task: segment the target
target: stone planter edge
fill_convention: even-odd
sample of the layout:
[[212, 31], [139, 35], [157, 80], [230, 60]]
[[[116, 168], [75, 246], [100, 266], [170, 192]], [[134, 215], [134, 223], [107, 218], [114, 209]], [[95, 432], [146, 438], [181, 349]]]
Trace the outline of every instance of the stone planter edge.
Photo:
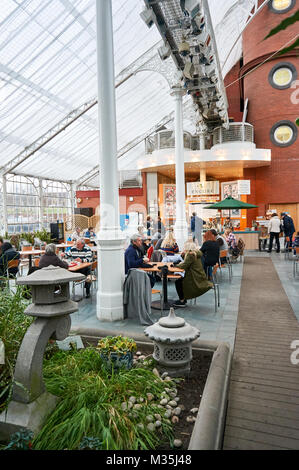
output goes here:
[[[192, 349], [204, 350], [213, 352], [213, 356], [197, 416], [189, 444], [188, 450], [220, 450], [222, 443], [230, 375], [232, 358], [229, 343], [203, 340], [197, 340], [193, 342]], [[114, 336], [124, 334], [123, 332], [115, 330], [106, 330], [91, 328], [78, 328], [71, 332], [86, 337], [101, 337], [109, 335]], [[143, 344], [153, 344], [151, 340], [139, 333], [128, 334], [138, 343]]]

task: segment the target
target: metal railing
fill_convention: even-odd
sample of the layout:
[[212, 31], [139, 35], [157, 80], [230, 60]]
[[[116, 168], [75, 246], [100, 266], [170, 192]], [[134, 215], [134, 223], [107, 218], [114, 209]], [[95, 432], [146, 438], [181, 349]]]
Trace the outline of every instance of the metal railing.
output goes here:
[[234, 142], [249, 142], [254, 143], [254, 128], [251, 124], [245, 123], [230, 123], [229, 128], [225, 129], [224, 127], [220, 127], [216, 128], [213, 132], [213, 145]]
[[[159, 132], [145, 139], [145, 153], [150, 154], [155, 151], [170, 148], [175, 148], [175, 136], [174, 131], [168, 130], [159, 131]], [[192, 136], [189, 132], [184, 132], [184, 148], [191, 150], [199, 150], [199, 138], [196, 136]]]

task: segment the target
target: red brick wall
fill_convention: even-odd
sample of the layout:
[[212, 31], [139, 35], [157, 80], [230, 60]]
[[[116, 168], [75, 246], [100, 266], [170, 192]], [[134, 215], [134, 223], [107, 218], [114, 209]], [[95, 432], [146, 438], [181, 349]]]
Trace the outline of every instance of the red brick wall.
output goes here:
[[226, 89], [227, 97], [229, 105], [228, 114], [230, 118], [234, 118], [234, 122], [242, 122], [243, 114], [240, 109], [241, 105], [240, 100], [241, 93], [240, 92], [240, 83], [239, 78], [240, 66], [240, 62], [239, 61], [230, 71], [226, 76], [224, 82]]
[[282, 148], [273, 144], [270, 138], [270, 130], [276, 122], [287, 119], [294, 122], [299, 115], [299, 106], [291, 102], [291, 96], [296, 91], [292, 88], [279, 90], [272, 87], [268, 80], [269, 72], [276, 63], [286, 61], [293, 63], [296, 67], [299, 75], [299, 58], [294, 53], [269, 60], [254, 70], [252, 69], [265, 60], [265, 54], [275, 52], [298, 33], [298, 25], [293, 26], [265, 41], [263, 39], [269, 31], [283, 19], [296, 11], [296, 7], [286, 14], [276, 14], [270, 11], [266, 6], [246, 29], [243, 35], [244, 65], [241, 75], [251, 70], [244, 78], [244, 99], [249, 98], [249, 109], [247, 120], [254, 126], [255, 134], [255, 141], [257, 148], [271, 149], [271, 166], [263, 167], [244, 171], [244, 178], [251, 179], [252, 194], [248, 198], [248, 202], [259, 205], [258, 209], [249, 211], [250, 220], [257, 215], [264, 215], [265, 211], [270, 203], [292, 203], [299, 202], [299, 136], [293, 145]]

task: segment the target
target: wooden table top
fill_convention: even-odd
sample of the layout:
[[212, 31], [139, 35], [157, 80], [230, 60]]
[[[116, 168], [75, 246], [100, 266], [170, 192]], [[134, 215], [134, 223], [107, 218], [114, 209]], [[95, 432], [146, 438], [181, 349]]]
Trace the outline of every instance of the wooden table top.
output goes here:
[[162, 262], [157, 262], [153, 263], [146, 263], [149, 264], [154, 264], [152, 268], [139, 268], [145, 271], [152, 272], [160, 272], [162, 271], [158, 269], [159, 267], [167, 265], [168, 267], [169, 273], [173, 273], [184, 272], [184, 270], [179, 268], [175, 266], [171, 267], [170, 265], [173, 263], [167, 262], [168, 263]]
[[69, 266], [68, 270], [74, 272], [75, 272], [81, 269], [92, 265], [94, 263], [90, 262], [87, 262], [81, 263], [77, 262], [79, 263], [75, 266], [71, 266], [71, 267]]
[[19, 250], [20, 255], [28, 255], [41, 254], [45, 252], [45, 250], [21, 250], [20, 252]]

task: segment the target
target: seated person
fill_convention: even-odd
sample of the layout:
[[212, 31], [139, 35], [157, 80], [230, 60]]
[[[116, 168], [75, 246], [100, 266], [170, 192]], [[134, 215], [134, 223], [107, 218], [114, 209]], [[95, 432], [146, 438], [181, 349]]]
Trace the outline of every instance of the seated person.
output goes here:
[[296, 234], [296, 235], [293, 241], [292, 246], [294, 249], [294, 253], [296, 256], [296, 252], [295, 248], [298, 247], [299, 247], [299, 230]]
[[226, 228], [224, 232], [224, 238], [225, 238], [229, 248], [229, 250], [236, 248], [237, 244], [236, 238], [231, 228]]
[[179, 248], [173, 235], [173, 231], [169, 230], [170, 231], [167, 231], [163, 240], [161, 244], [160, 250], [164, 251], [166, 254], [167, 255], [173, 255], [179, 252]]
[[[20, 253], [15, 250], [9, 242], [5, 242], [1, 245], [0, 250], [0, 276], [6, 276], [7, 272], [8, 262], [14, 260], [19, 260], [20, 258]], [[14, 268], [9, 268], [9, 275], [12, 276], [16, 276], [16, 275], [18, 271], [18, 267], [12, 267]]]
[[[92, 252], [89, 246], [86, 245], [84, 239], [80, 238], [76, 242], [75, 246], [71, 247], [69, 251], [61, 254], [62, 258], [64, 255], [68, 260], [78, 261], [82, 263], [89, 262], [91, 263], [93, 258], [92, 256]], [[87, 266], [80, 269], [76, 272], [83, 274], [88, 277], [91, 272], [91, 266]], [[90, 297], [90, 284], [91, 280], [87, 279], [85, 283], [86, 294], [86, 298]]]
[[143, 256], [141, 249], [142, 245], [142, 239], [140, 234], [133, 234], [130, 239], [130, 244], [125, 252], [125, 274], [127, 274], [129, 269], [134, 268], [145, 268], [152, 266], [148, 264], [149, 260], [148, 258]]
[[87, 238], [95, 238], [96, 236], [95, 231], [94, 233], [93, 227], [89, 227], [84, 233], [84, 237]]
[[203, 255], [202, 260], [204, 269], [207, 274], [208, 274], [208, 268], [216, 265], [219, 261], [220, 249], [215, 236], [210, 229], [209, 231], [205, 232], [204, 237], [203, 235], [204, 242], [200, 249]]
[[[224, 237], [219, 234], [218, 233], [215, 229], [211, 229], [212, 234], [215, 236], [216, 242], [217, 242], [219, 246], [220, 252], [226, 250], [228, 251], [228, 245]], [[227, 261], [226, 257], [222, 257], [221, 259], [220, 257], [221, 263], [226, 263]]]
[[188, 299], [199, 297], [213, 287], [213, 283], [209, 282], [203, 268], [202, 260], [202, 253], [197, 246], [191, 239], [185, 243], [182, 255], [184, 261], [175, 266], [185, 270], [185, 276], [175, 281], [175, 285], [179, 298], [180, 299], [173, 304], [174, 307], [185, 307]]
[[80, 232], [80, 228], [78, 227], [76, 227], [74, 232], [73, 232], [71, 236], [71, 240], [79, 240], [77, 239], [81, 238]]
[[47, 267], [51, 265], [53, 266], [57, 266], [66, 269], [68, 269], [68, 264], [67, 262], [60, 259], [56, 254], [56, 247], [54, 243], [51, 243], [46, 246], [45, 250], [45, 254], [42, 255], [39, 262], [39, 268], [43, 268]]

